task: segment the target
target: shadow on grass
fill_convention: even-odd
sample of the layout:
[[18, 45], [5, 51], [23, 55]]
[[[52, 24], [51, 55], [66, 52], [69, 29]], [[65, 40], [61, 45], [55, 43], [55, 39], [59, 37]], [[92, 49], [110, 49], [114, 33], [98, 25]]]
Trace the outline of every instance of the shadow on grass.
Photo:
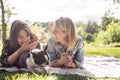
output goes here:
[[71, 75], [65, 75], [55, 74], [51, 74], [55, 76], [56, 76], [57, 80], [88, 80], [88, 78], [83, 76], [75, 75], [69, 74]]

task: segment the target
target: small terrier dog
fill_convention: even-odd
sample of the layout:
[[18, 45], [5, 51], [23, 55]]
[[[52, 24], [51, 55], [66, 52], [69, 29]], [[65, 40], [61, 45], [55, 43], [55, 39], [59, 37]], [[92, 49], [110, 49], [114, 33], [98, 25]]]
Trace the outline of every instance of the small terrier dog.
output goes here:
[[39, 67], [43, 67], [47, 65], [48, 65], [48, 60], [49, 58], [47, 52], [46, 53], [47, 46], [45, 46], [44, 50], [42, 49], [35, 49], [30, 52], [27, 53], [23, 53], [23, 56], [22, 54], [19, 60], [21, 67], [26, 68], [32, 68]]

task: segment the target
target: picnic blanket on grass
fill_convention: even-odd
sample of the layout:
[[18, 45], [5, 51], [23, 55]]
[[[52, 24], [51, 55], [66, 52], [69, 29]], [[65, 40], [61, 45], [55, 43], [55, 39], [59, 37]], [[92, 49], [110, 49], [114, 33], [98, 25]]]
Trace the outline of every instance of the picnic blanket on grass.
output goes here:
[[57, 68], [46, 66], [47, 67], [37, 68], [33, 68], [29, 69], [21, 68], [11, 67], [7, 68], [1, 67], [0, 70], [5, 70], [10, 72], [21, 71], [35, 72], [42, 73], [51, 73], [64, 74], [62, 75], [69, 74], [73, 74], [89, 77], [111, 77], [120, 78], [120, 59], [117, 59], [113, 57], [108, 57], [98, 56], [94, 56], [92, 57], [85, 57], [85, 59], [84, 63], [83, 68], [80, 69], [80, 68], [71, 69]]

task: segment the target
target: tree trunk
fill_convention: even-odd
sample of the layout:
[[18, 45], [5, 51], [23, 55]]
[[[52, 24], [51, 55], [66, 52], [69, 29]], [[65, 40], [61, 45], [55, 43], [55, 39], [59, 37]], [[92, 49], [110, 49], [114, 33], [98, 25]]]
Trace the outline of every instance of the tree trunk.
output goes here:
[[4, 13], [5, 15], [4, 9], [4, 5], [3, 0], [0, 0], [1, 4], [1, 8], [2, 16], [2, 21], [1, 19], [2, 23], [2, 41], [3, 43], [6, 38], [6, 25], [5, 21], [5, 17]]

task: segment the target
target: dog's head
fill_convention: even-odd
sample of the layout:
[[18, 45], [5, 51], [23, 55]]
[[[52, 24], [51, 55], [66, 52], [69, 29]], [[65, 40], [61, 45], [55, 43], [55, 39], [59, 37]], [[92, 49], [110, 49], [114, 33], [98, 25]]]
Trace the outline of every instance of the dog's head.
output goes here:
[[48, 60], [49, 58], [46, 51], [47, 47], [47, 45], [44, 50], [42, 49], [34, 49], [34, 50], [30, 52], [30, 57], [32, 61], [33, 62], [38, 65], [41, 66], [46, 66], [48, 64]]

